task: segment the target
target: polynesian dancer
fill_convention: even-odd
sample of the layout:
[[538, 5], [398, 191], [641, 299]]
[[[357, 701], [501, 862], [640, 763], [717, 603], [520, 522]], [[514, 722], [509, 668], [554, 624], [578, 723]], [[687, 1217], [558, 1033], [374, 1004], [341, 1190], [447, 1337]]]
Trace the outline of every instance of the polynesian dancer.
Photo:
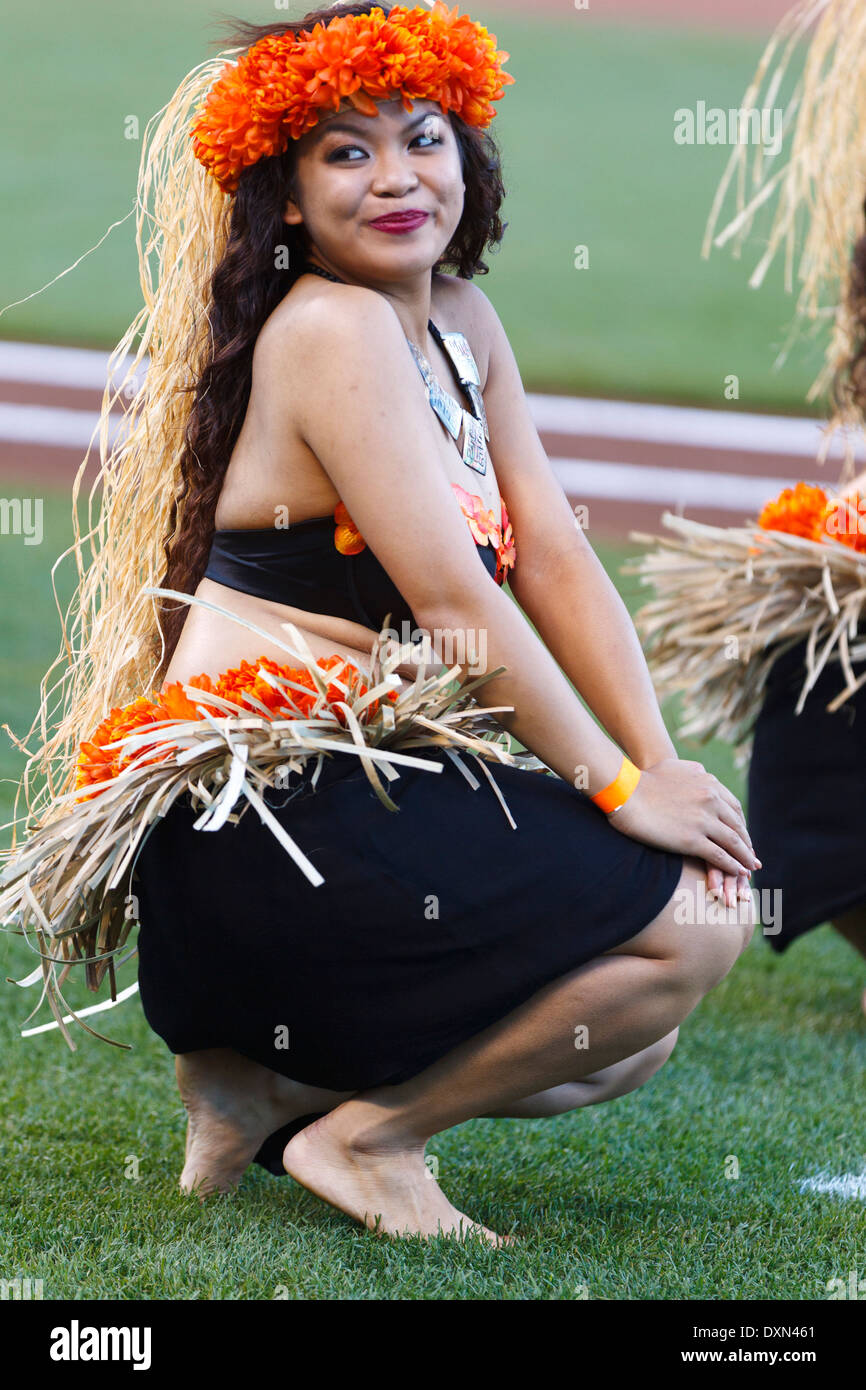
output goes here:
[[[118, 443], [107, 451], [107, 413], [123, 386], [106, 392], [97, 518], [75, 547], [82, 577], [61, 679], [62, 718], [36, 722], [43, 736], [27, 767], [28, 837], [8, 856], [0, 908], [40, 951], [37, 979], [64, 1027], [63, 978], [78, 961], [96, 986], [138, 921], [139, 986], [146, 1019], [172, 1052], [189, 1122], [182, 1188], [200, 1193], [231, 1188], [252, 1161], [295, 1180], [378, 1232], [496, 1236], [452, 1207], [423, 1162], [428, 1138], [473, 1116], [546, 1116], [616, 1097], [644, 1083], [670, 1055], [680, 1023], [732, 966], [753, 932], [747, 876], [758, 864], [737, 798], [697, 763], [676, 758], [629, 614], [574, 518], [533, 427], [513, 354], [490, 300], [470, 282], [502, 235], [499, 155], [487, 128], [508, 82], [494, 35], [438, 2], [432, 9], [356, 4], [314, 12], [295, 24], [239, 25], [231, 49], [191, 72], [147, 132], [140, 173], [138, 239], [145, 306], [115, 353], [136, 349], [126, 380], [150, 357]], [[709, 880], [724, 899], [716, 926], [697, 933], [683, 921], [682, 896], [695, 902]]]
[[[714, 735], [732, 744], [739, 767], [748, 766], [748, 823], [763, 862], [754, 880], [768, 942], [779, 953], [805, 933], [828, 921], [864, 957], [866, 953], [866, 473], [853, 477], [866, 414], [866, 9], [861, 0], [809, 0], [792, 8], [769, 43], [741, 106], [748, 111], [779, 104], [788, 71], [805, 42], [805, 62], [786, 108], [788, 158], [777, 168], [766, 169], [761, 147], [737, 146], [719, 186], [707, 227], [704, 252], [730, 242], [739, 249], [765, 204], [776, 203], [772, 227], [750, 283], [757, 288], [779, 252], [785, 252], [786, 286], [792, 290], [795, 267], [800, 286], [790, 343], [804, 327], [833, 323], [825, 363], [807, 398], [813, 400], [830, 390], [833, 411], [817, 459], [825, 465], [833, 440], [844, 443], [842, 470], [834, 486], [800, 482], [769, 499], [754, 523], [721, 529], [665, 513], [672, 536], [631, 535], [654, 546], [633, 566], [659, 595], [636, 615], [659, 693], [683, 695], [681, 734], [703, 742]], [[735, 215], [720, 232], [716, 230], [731, 185], [738, 191]]]

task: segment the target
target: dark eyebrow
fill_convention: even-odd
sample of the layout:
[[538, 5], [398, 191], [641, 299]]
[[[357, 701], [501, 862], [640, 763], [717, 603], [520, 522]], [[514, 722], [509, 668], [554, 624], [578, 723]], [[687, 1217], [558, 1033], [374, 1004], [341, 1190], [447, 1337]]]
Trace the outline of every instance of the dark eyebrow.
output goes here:
[[[351, 133], [363, 135], [371, 118], [366, 118], [366, 123], [362, 126], [359, 121], [351, 118], [339, 116], [321, 123], [314, 129], [322, 139], [330, 130], [342, 130]], [[404, 126], [402, 130], [407, 131], [427, 120], [431, 117], [441, 114], [438, 110], [423, 113], [410, 119]]]

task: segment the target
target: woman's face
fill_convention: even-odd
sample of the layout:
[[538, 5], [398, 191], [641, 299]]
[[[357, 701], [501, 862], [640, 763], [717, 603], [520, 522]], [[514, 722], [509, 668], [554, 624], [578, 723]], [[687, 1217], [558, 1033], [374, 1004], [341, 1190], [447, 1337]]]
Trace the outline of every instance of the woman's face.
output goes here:
[[[288, 201], [283, 219], [291, 225], [303, 225], [312, 250], [317, 250], [326, 263], [359, 280], [382, 281], [405, 279], [429, 271], [449, 245], [462, 216], [465, 192], [459, 147], [449, 118], [435, 102], [415, 100], [410, 114], [398, 98], [378, 104], [379, 116], [363, 116], [348, 102], [322, 119], [297, 142], [295, 186], [297, 201]], [[371, 225], [379, 217], [412, 209], [429, 214], [422, 224], [397, 235]]]

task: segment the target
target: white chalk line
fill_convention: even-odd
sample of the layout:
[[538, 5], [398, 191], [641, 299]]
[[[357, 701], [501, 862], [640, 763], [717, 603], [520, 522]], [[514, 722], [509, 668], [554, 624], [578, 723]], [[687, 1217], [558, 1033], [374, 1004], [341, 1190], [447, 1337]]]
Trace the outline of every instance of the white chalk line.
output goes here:
[[[535, 393], [526, 393], [537, 429], [549, 432], [690, 446], [815, 457], [821, 436], [822, 420], [740, 411], [734, 407], [725, 410]], [[107, 379], [109, 354], [103, 351], [14, 341], [0, 341], [0, 384], [15, 382], [78, 389], [103, 389]], [[115, 379], [122, 382], [132, 360], [128, 355], [115, 371]], [[141, 374], [147, 371], [147, 358], [138, 367]]]
[[812, 1177], [801, 1180], [799, 1186], [800, 1192], [813, 1192], [840, 1197], [847, 1200], [866, 1201], [866, 1171], [857, 1174], [849, 1173], [835, 1176], [827, 1172], [823, 1172]]
[[[88, 447], [98, 430], [99, 417], [96, 412], [71, 408], [28, 405], [0, 402], [0, 441], [42, 446], [64, 447], [74, 450]], [[120, 416], [109, 416], [109, 435], [114, 438], [122, 422]]]
[[630, 503], [641, 502], [709, 508], [747, 513], [763, 507], [764, 503], [775, 497], [784, 486], [793, 486], [796, 479], [777, 476], [762, 476], [684, 469], [669, 469], [646, 465], [582, 459], [551, 458], [551, 463], [564, 490], [569, 497], [602, 498]]
[[[718, 449], [815, 459], [821, 436], [821, 422], [813, 419], [529, 393], [527, 399], [538, 432], [649, 443]], [[551, 455], [551, 462], [567, 495], [749, 513], [799, 479], [777, 475], [760, 476]], [[28, 343], [0, 342], [0, 388], [4, 381], [83, 389], [104, 389], [110, 355], [101, 351]], [[0, 442], [77, 450], [90, 448], [98, 430], [96, 411], [0, 401]], [[123, 421], [118, 414], [109, 419], [109, 436], [114, 441]], [[133, 358], [127, 357], [115, 371], [114, 380], [122, 382]], [[837, 441], [830, 457], [841, 456], [841, 441]], [[146, 371], [146, 361], [137, 369], [139, 382]]]

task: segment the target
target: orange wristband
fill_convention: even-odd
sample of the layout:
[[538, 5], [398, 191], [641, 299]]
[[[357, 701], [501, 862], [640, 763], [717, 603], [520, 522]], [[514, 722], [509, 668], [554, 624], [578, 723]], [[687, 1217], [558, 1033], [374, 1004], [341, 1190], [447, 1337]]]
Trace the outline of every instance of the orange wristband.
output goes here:
[[589, 798], [603, 811], [608, 814], [620, 808], [628, 799], [637, 785], [641, 775], [640, 769], [623, 754], [623, 761], [616, 778], [609, 785]]

